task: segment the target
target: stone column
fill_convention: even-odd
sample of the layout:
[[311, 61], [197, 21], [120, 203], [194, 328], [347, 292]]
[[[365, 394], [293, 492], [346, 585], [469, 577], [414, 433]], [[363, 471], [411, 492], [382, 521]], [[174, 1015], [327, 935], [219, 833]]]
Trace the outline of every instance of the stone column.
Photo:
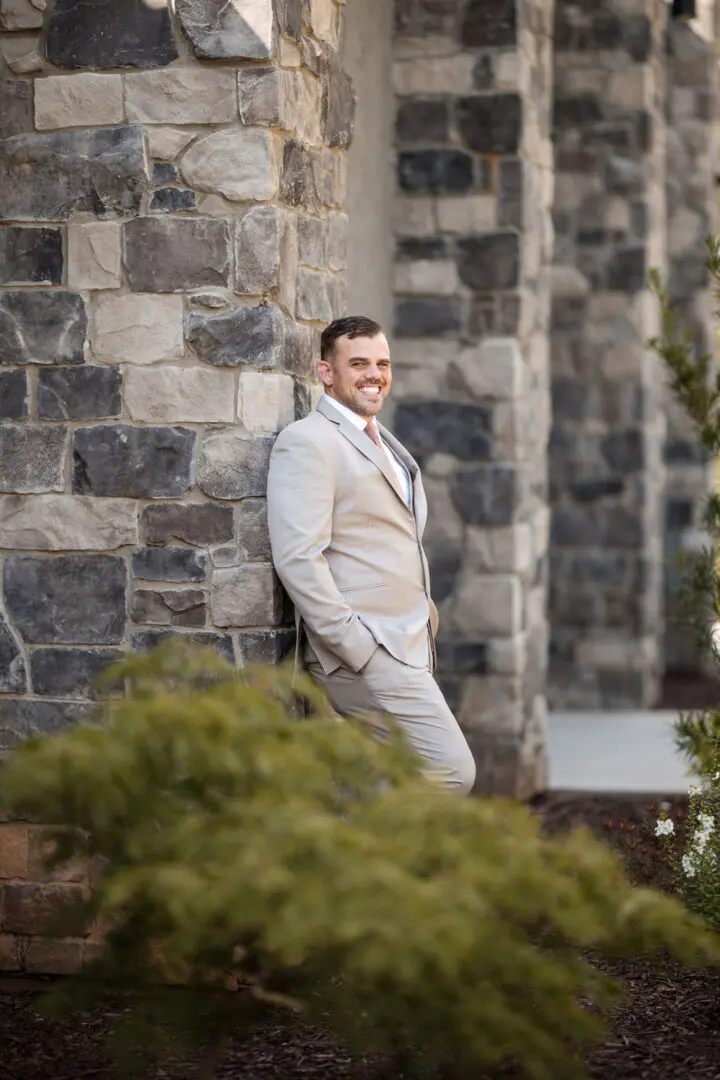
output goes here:
[[264, 499], [267, 460], [275, 432], [310, 408], [317, 338], [323, 326], [343, 309], [345, 151], [352, 133], [354, 95], [338, 59], [343, 7], [334, 0], [240, 0], [224, 6], [209, 0], [177, 0], [173, 8], [134, 0], [59, 0], [47, 11], [35, 0], [1, 0], [0, 148], [0, 475], [0, 748], [9, 748], [26, 733], [59, 729], [88, 713], [93, 678], [125, 649], [151, 646], [174, 633], [211, 645], [235, 663], [279, 659], [291, 641], [289, 622], [270, 562]]
[[[714, 298], [706, 265], [706, 237], [716, 231], [717, 205], [716, 167], [718, 162], [716, 129], [717, 119], [718, 76], [714, 43], [699, 36], [694, 27], [671, 21], [668, 37], [668, 130], [667, 159], [668, 257], [668, 284], [670, 297], [684, 326], [690, 331], [697, 355], [715, 352]], [[666, 397], [668, 427], [665, 454], [667, 477], [665, 512], [666, 598], [666, 624], [663, 660], [668, 668], [697, 668], [699, 662], [694, 641], [678, 609], [678, 552], [697, 546], [703, 505], [714, 484], [715, 465], [699, 447], [694, 430], [669, 390]], [[712, 19], [703, 20], [708, 30], [712, 30]]]
[[480, 789], [527, 796], [545, 782], [545, 710], [547, 539], [546, 450], [549, 422], [547, 327], [549, 310], [548, 268], [552, 257], [552, 158], [550, 136], [552, 5], [542, 0], [468, 0], [397, 0], [394, 74], [397, 103], [398, 192], [395, 209], [396, 257], [394, 349], [395, 395], [394, 429], [423, 464], [430, 505], [427, 540], [435, 595], [441, 611], [440, 680], [476, 754]]
[[550, 487], [552, 511], [550, 701], [560, 709], [647, 707], [656, 699], [661, 664], [664, 479], [662, 453], [664, 440], [663, 371], [645, 343], [657, 330], [657, 304], [647, 287], [649, 270], [666, 271], [665, 125], [665, 34], [667, 7], [663, 0], [611, 0], [600, 7], [592, 0], [558, 0], [556, 9], [554, 135], [556, 155], [555, 244], [552, 335], [553, 423], [550, 452]]

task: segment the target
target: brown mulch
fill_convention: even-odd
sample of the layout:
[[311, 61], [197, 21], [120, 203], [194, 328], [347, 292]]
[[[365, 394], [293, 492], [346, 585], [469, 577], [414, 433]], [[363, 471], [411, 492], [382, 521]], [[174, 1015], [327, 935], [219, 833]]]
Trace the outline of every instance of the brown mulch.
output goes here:
[[[720, 1080], [720, 974], [691, 972], [676, 965], [659, 969], [642, 962], [625, 962], [610, 969], [627, 987], [627, 1000], [619, 1012], [606, 1042], [588, 1057], [588, 1071], [593, 1080]], [[71, 1020], [58, 1021], [41, 1018], [33, 1008], [38, 992], [0, 992], [0, 1080], [115, 1080], [104, 1042], [111, 1011], [98, 1009]], [[549, 830], [564, 830], [584, 823], [622, 855], [635, 882], [673, 889], [675, 876], [652, 831], [660, 806], [669, 811], [681, 833], [687, 812], [686, 800], [662, 797], [552, 795], [536, 800], [534, 807]], [[353, 1063], [319, 1031], [270, 1026], [258, 1031], [250, 1041], [231, 1048], [214, 1080], [401, 1080], [402, 1070], [383, 1068], [371, 1061]], [[155, 1080], [185, 1080], [186, 1070], [167, 1069], [154, 1074]], [[497, 1077], [480, 1077], [476, 1080], [501, 1080]]]

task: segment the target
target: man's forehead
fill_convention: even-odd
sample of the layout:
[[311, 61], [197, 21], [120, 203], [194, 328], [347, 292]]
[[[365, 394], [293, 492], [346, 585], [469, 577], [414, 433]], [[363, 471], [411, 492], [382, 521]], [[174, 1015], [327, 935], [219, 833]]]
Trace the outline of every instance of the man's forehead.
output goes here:
[[385, 335], [381, 333], [373, 337], [361, 336], [351, 338], [345, 335], [337, 341], [336, 346], [343, 355], [352, 358], [367, 359], [390, 358], [389, 346]]

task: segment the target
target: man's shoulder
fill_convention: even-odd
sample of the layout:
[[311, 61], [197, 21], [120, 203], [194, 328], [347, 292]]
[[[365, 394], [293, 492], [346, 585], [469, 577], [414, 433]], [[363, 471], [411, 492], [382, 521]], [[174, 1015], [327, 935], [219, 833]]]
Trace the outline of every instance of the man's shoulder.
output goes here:
[[330, 422], [317, 410], [313, 410], [304, 417], [289, 424], [280, 432], [275, 445], [292, 444], [296, 445], [304, 443], [323, 443], [333, 438], [335, 425]]

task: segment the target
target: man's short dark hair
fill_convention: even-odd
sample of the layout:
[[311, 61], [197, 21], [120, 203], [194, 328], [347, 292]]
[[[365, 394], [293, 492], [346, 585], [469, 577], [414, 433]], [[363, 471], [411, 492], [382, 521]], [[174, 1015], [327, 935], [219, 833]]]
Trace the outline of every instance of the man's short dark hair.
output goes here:
[[337, 341], [343, 337], [354, 339], [360, 337], [375, 337], [382, 332], [382, 328], [376, 321], [364, 316], [347, 316], [333, 321], [323, 332], [321, 340], [321, 360], [327, 360], [331, 359]]

